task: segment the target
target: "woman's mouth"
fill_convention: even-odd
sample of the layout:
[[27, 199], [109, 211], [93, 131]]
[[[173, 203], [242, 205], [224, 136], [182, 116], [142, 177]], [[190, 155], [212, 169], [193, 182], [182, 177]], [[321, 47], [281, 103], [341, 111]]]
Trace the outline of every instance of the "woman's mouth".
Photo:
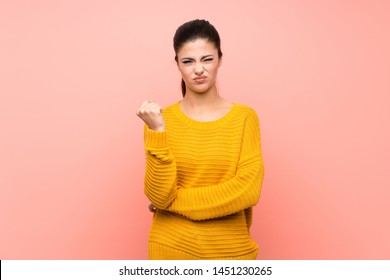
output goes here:
[[201, 83], [205, 81], [206, 80], [206, 76], [202, 76], [194, 78], [194, 81], [198, 83]]

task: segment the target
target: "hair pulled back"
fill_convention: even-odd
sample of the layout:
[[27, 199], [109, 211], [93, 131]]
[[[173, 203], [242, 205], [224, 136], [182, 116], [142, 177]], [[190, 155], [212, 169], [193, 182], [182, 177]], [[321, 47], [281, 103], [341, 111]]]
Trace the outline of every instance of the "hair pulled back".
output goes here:
[[[178, 62], [178, 58], [177, 54], [181, 48], [185, 43], [193, 41], [197, 39], [205, 39], [210, 42], [214, 44], [218, 51], [218, 57], [220, 58], [222, 57], [221, 44], [219, 35], [215, 27], [206, 20], [197, 19], [185, 23], [178, 27], [176, 31], [173, 39], [173, 43], [175, 54], [175, 61]], [[186, 86], [184, 81], [182, 78], [181, 87], [183, 98], [186, 93]]]

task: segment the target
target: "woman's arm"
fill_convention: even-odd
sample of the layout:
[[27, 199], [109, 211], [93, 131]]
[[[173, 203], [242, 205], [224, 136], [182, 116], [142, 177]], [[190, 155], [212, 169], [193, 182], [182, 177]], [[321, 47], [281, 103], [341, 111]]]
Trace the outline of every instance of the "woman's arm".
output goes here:
[[144, 131], [144, 141], [146, 157], [146, 169], [144, 191], [149, 200], [158, 208], [166, 208], [176, 196], [176, 162], [168, 146], [167, 136], [165, 128], [165, 122], [162, 113], [162, 108], [158, 103], [151, 101], [144, 101], [137, 111], [137, 115], [145, 122]]
[[176, 178], [176, 162], [174, 157], [168, 146], [166, 131], [158, 132], [151, 130], [145, 125], [144, 134], [146, 157], [146, 170], [144, 184], [144, 190], [145, 194], [155, 207], [162, 209], [166, 208], [171, 204], [177, 193]]
[[245, 123], [239, 160], [236, 173], [234, 177], [226, 181], [215, 184], [193, 188], [185, 188], [175, 189], [175, 197], [172, 202], [166, 210], [181, 214], [193, 220], [204, 220], [226, 216], [251, 207], [257, 204], [260, 196], [262, 180], [263, 180], [264, 170], [261, 151], [259, 122], [256, 113], [251, 109]]

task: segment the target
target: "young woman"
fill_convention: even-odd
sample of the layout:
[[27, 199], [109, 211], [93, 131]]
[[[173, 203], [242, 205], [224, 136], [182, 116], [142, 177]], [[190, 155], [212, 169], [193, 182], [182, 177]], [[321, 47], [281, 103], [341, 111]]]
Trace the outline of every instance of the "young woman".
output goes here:
[[157, 102], [145, 101], [136, 113], [145, 122], [144, 139], [146, 154], [145, 194], [151, 202], [150, 208], [155, 212], [149, 238], [148, 249], [149, 259], [256, 259], [258, 247], [249, 234], [252, 221], [252, 207], [256, 205], [259, 199], [264, 171], [261, 152], [259, 122], [256, 112], [250, 107], [229, 102], [221, 97], [218, 93], [216, 85], [217, 74], [222, 61], [219, 32], [206, 20], [194, 20], [184, 24], [177, 29], [173, 41], [177, 65], [182, 77], [182, 100], [164, 109]]

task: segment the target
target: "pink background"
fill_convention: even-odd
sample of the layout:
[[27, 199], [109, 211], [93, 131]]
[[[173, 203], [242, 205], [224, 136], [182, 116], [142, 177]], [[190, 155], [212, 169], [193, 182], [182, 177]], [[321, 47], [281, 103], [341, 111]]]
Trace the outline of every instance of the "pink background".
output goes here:
[[390, 259], [390, 163], [390, 109], [390, 62], [390, 1], [312, 1], [306, 0], [242, 1], [100, 1], [92, 0], [52, 1], [46, 0], [28, 1], [0, 1], [0, 259], [147, 259], [147, 239], [151, 218], [143, 192], [144, 159], [142, 123], [134, 113], [144, 99], [153, 99], [166, 106], [180, 100], [180, 77], [174, 61], [172, 38], [177, 27], [184, 22], [196, 18], [206, 18], [214, 24], [222, 36], [223, 63], [219, 77], [220, 95], [231, 101], [250, 105], [258, 112], [261, 122], [265, 175], [261, 200], [256, 208], [252, 235], [260, 246], [259, 259]]

